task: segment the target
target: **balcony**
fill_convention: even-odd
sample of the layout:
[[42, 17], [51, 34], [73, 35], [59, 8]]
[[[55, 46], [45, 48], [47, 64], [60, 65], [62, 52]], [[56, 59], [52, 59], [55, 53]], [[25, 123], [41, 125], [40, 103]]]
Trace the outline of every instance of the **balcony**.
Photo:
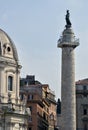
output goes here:
[[57, 47], [68, 46], [73, 46], [74, 48], [79, 45], [79, 39], [77, 39], [74, 37], [69, 37], [69, 38], [65, 36], [63, 37], [62, 35], [58, 41]]
[[47, 125], [48, 127], [49, 124], [48, 119], [45, 118], [45, 116], [41, 116], [38, 112], [37, 114], [38, 116], [38, 120], [41, 120], [41, 123]]
[[88, 95], [88, 90], [76, 90], [76, 94], [82, 94], [87, 93]]
[[83, 121], [88, 121], [88, 115], [83, 115], [82, 118]]

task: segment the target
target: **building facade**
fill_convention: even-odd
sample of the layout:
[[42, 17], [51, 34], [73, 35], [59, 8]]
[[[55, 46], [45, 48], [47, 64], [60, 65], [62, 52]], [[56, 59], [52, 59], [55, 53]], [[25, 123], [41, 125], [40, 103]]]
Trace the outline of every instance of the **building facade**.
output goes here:
[[49, 124], [49, 130], [55, 130], [55, 129], [57, 125], [57, 121], [56, 108], [56, 104], [55, 95], [54, 91], [51, 90], [48, 85], [43, 85], [43, 87], [45, 90], [46, 95], [45, 98], [48, 103], [49, 103], [48, 112], [49, 110], [49, 118], [48, 116], [49, 120], [48, 118]]
[[[54, 130], [56, 125], [56, 105], [55, 96], [54, 92], [50, 90], [49, 86], [46, 84], [41, 84], [40, 82], [36, 81], [32, 81], [33, 84], [30, 83], [30, 78], [34, 76], [27, 76], [26, 77], [26, 78], [22, 78], [21, 80], [21, 84], [24, 86], [21, 86], [20, 93], [21, 99], [23, 100], [25, 96], [27, 99], [27, 107], [29, 107], [31, 111], [31, 118], [29, 120], [29, 129], [32, 130]], [[36, 78], [34, 78], [32, 78], [34, 79]], [[29, 77], [29, 80], [28, 78]], [[28, 84], [25, 84], [26, 83]]]
[[[84, 79], [76, 81], [75, 85], [76, 89], [76, 130], [88, 130], [88, 78]], [[57, 120], [58, 128], [61, 128], [61, 102], [62, 101], [58, 100], [57, 105]]]
[[88, 79], [83, 79], [76, 82], [76, 110], [77, 124], [77, 130], [88, 130]]
[[20, 78], [19, 80], [21, 65], [19, 63], [17, 51], [15, 45], [11, 39], [8, 35], [7, 33], [0, 29], [0, 130], [20, 130], [27, 130], [27, 123], [28, 114], [26, 110], [25, 103], [24, 104], [20, 101], [19, 92], [19, 86]]

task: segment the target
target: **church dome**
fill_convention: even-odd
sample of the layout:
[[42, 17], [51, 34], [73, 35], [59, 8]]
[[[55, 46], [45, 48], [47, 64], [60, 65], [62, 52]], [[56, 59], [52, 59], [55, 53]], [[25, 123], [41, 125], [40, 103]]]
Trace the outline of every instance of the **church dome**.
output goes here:
[[2, 56], [3, 57], [13, 59], [16, 61], [18, 61], [18, 57], [17, 50], [14, 43], [13, 42], [6, 32], [4, 32], [1, 28], [0, 30], [0, 58]]

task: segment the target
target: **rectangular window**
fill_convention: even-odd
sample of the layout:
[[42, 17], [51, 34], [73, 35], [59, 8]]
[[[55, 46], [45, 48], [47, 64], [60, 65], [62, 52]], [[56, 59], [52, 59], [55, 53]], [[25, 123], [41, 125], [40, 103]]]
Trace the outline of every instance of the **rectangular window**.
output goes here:
[[31, 94], [29, 95], [28, 96], [28, 100], [32, 100], [33, 99], [33, 95]]
[[87, 90], [87, 86], [83, 86], [83, 90]]
[[87, 115], [87, 109], [84, 109], [84, 115]]
[[20, 94], [20, 100], [23, 100], [24, 99], [24, 95], [22, 94]]
[[32, 106], [29, 106], [30, 111], [32, 112]]
[[87, 127], [87, 123], [84, 123], [84, 130], [88, 130]]
[[29, 122], [32, 122], [32, 117], [29, 116]]
[[11, 91], [12, 91], [13, 87], [13, 77], [12, 76], [8, 76], [8, 90]]
[[29, 126], [28, 130], [32, 130], [31, 126], [30, 128]]

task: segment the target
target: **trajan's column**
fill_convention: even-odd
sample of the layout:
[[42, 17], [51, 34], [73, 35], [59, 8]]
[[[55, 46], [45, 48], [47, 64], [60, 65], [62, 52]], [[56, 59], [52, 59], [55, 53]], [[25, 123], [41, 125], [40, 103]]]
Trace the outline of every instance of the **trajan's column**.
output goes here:
[[75, 61], [74, 52], [75, 48], [79, 45], [79, 41], [76, 39], [75, 38], [74, 32], [73, 31], [71, 27], [72, 26], [69, 18], [69, 10], [67, 10], [66, 19], [66, 25], [61, 37], [60, 38], [58, 41], [58, 47], [61, 48], [62, 48], [62, 63], [61, 67], [62, 71], [61, 74], [62, 72], [61, 79], [61, 124], [62, 122], [61, 126], [61, 130], [76, 130], [76, 102], [75, 85]]

